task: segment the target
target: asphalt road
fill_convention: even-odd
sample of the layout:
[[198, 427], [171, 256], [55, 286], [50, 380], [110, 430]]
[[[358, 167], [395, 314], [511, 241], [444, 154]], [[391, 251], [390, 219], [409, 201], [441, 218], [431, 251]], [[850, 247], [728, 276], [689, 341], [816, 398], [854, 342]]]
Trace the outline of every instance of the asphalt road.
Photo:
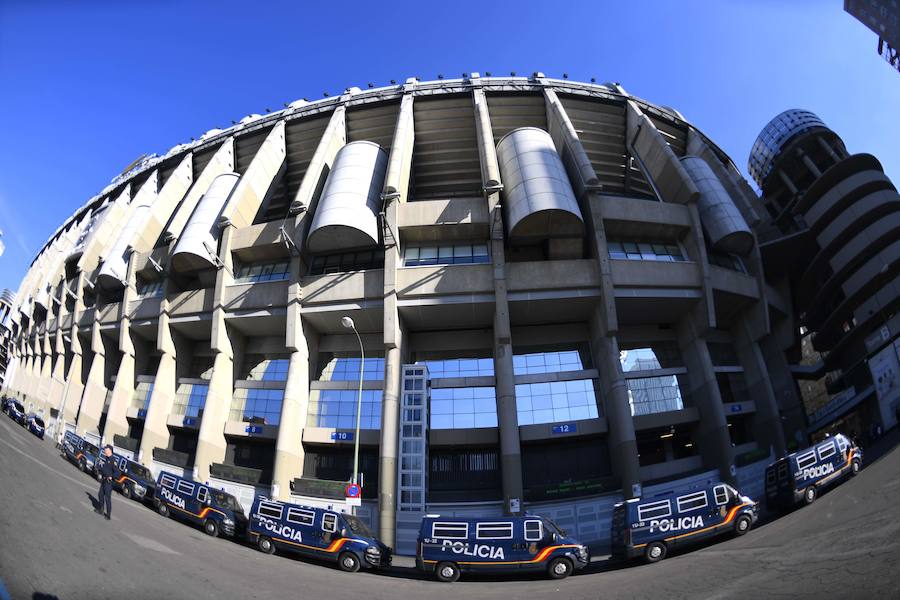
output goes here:
[[454, 584], [442, 584], [420, 576], [405, 558], [388, 573], [343, 573], [330, 566], [280, 555], [269, 556], [228, 540], [210, 538], [183, 522], [163, 518], [147, 507], [114, 494], [112, 522], [91, 512], [98, 484], [59, 456], [51, 440], [41, 441], [0, 414], [0, 599], [4, 596], [3, 585], [12, 599], [86, 599], [241, 598], [358, 599], [451, 598], [473, 600], [484, 598], [680, 598], [842, 598], [900, 598], [900, 501], [900, 449], [895, 449], [848, 482], [821, 496], [816, 503], [751, 531], [748, 535], [702, 546], [653, 565], [622, 565], [605, 559], [596, 561], [585, 571], [558, 583], [536, 576], [525, 578], [466, 578]]

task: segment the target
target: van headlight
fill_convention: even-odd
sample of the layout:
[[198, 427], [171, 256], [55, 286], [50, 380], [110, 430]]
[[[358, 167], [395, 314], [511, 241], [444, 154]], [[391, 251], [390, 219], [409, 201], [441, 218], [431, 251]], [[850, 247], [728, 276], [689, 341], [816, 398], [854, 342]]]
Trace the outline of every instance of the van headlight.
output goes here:
[[373, 546], [368, 546], [365, 551], [365, 556], [367, 561], [377, 564], [381, 558], [381, 552], [377, 547]]
[[138, 495], [142, 496], [146, 494], [147, 488], [142, 485], [138, 484], [134, 484], [134, 490]]
[[582, 545], [577, 548], [577, 553], [579, 560], [586, 563], [589, 559], [589, 554], [588, 550], [586, 546]]
[[234, 526], [235, 523], [234, 522], [231, 518], [227, 518], [223, 519], [223, 524], [227, 526]]

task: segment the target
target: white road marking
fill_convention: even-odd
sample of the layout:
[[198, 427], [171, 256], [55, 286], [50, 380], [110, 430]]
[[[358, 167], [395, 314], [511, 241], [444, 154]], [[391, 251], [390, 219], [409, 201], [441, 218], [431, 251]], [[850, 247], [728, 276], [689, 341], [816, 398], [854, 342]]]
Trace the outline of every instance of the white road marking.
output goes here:
[[72, 510], [64, 506], [60, 505], [59, 507], [61, 511], [66, 512], [72, 514]]
[[123, 531], [122, 530], [123, 535], [132, 540], [135, 544], [148, 549], [167, 554], [180, 555], [180, 553], [157, 541], [141, 536]]

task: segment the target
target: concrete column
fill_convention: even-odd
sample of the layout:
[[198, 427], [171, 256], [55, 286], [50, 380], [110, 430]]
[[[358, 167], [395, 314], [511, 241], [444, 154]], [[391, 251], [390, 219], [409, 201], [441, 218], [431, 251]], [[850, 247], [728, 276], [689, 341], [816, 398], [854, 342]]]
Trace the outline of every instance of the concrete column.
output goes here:
[[518, 511], [522, 511], [523, 491], [522, 460], [518, 425], [513, 356], [506, 280], [502, 217], [499, 205], [492, 201], [493, 211], [493, 230], [491, 242], [495, 303], [493, 326], [494, 344], [494, 363], [498, 422], [500, 434], [502, 485], [505, 514], [513, 514], [517, 504]]
[[[67, 350], [63, 338], [63, 331], [61, 325], [57, 330], [54, 341], [54, 352], [57, 357], [51, 374], [50, 388], [47, 401], [48, 407], [51, 409], [61, 410], [61, 403], [64, 390], [66, 377], [66, 370], [65, 366], [67, 354]], [[49, 409], [47, 415], [49, 419]]]
[[279, 121], [269, 133], [257, 152], [247, 170], [239, 180], [221, 214], [221, 219], [228, 220], [236, 228], [246, 227], [252, 224], [256, 214], [264, 202], [272, 185], [284, 172], [286, 164], [285, 121]]
[[50, 336], [45, 330], [41, 340], [42, 359], [39, 383], [35, 399], [36, 413], [39, 409], [45, 417], [49, 417], [49, 405], [47, 401], [49, 397], [52, 376], [53, 350], [50, 340]]
[[93, 357], [89, 373], [85, 383], [77, 425], [78, 433], [95, 432], [99, 434], [98, 427], [107, 391], [105, 383], [106, 357], [105, 345], [100, 331], [99, 322], [95, 320], [92, 331], [91, 346]]
[[[190, 188], [166, 226], [165, 239], [169, 241], [176, 240], [181, 234], [196, 206], [215, 178], [222, 174], [232, 172], [234, 168], [234, 143], [233, 138], [228, 138], [218, 149], [197, 179]], [[166, 183], [160, 196], [166, 198]], [[176, 177], [174, 172], [170, 179]], [[153, 226], [151, 222], [148, 226]]]
[[492, 129], [486, 97], [482, 89], [478, 87], [473, 90], [473, 102], [475, 114], [476, 129], [478, 138], [478, 145], [483, 187], [486, 192], [502, 191], [502, 186]]
[[284, 500], [290, 500], [290, 483], [294, 478], [302, 476], [305, 456], [302, 441], [302, 433], [306, 423], [309, 394], [309, 352], [300, 310], [301, 306], [301, 296], [300, 275], [303, 264], [299, 257], [292, 257], [291, 262], [291, 282], [288, 289], [286, 324], [286, 348], [291, 351], [278, 432], [272, 482], [272, 496]]
[[[313, 205], [321, 191], [337, 153], [346, 143], [346, 108], [342, 105], [335, 109], [332, 115], [305, 173], [297, 192], [292, 200], [291, 206], [297, 208], [306, 208], [311, 213], [316, 209]], [[304, 234], [302, 240], [306, 239]]]
[[[405, 336], [397, 306], [396, 274], [400, 261], [399, 240], [393, 239], [385, 246], [383, 337], [385, 352], [385, 367], [379, 455], [379, 531], [381, 540], [391, 548], [396, 542], [397, 466], [399, 435], [400, 402], [403, 356]], [[387, 200], [385, 207], [385, 230], [397, 231], [399, 200]]]
[[72, 356], [61, 401], [63, 419], [67, 422], [74, 422], [77, 417], [84, 388], [82, 372], [83, 364], [82, 349], [76, 326], [72, 328], [70, 345]]
[[[400, 198], [400, 202], [405, 202], [411, 170], [412, 156], [415, 138], [414, 131], [413, 104], [413, 96], [407, 93], [403, 97], [393, 138], [388, 166], [385, 179], [384, 198]], [[403, 88], [409, 90], [415, 87], [415, 79]]]
[[234, 353], [225, 318], [225, 312], [222, 300], [225, 288], [233, 282], [233, 263], [231, 253], [231, 240], [235, 229], [229, 223], [225, 223], [221, 234], [219, 255], [220, 261], [214, 294], [210, 344], [211, 348], [215, 354], [210, 384], [199, 431], [197, 448], [195, 456], [194, 477], [199, 481], [209, 480], [211, 463], [219, 463], [224, 460], [226, 449], [224, 431], [233, 395], [234, 371]]
[[678, 158], [650, 119], [643, 113], [635, 102], [628, 100], [626, 111], [626, 144], [638, 161], [651, 184], [664, 201], [681, 204], [696, 202], [699, 192]]
[[119, 350], [122, 354], [108, 410], [103, 433], [103, 443], [112, 444], [115, 435], [126, 435], [129, 427], [126, 417], [127, 410], [132, 400], [135, 390], [135, 346], [126, 325], [120, 333]]
[[687, 368], [687, 390], [682, 389], [682, 394], [687, 397], [699, 412], [700, 421], [695, 430], [695, 439], [705, 464], [718, 469], [723, 481], [735, 483], [732, 472], [733, 460], [733, 453], [722, 401], [709, 351], [702, 333], [707, 329], [704, 322], [699, 328], [694, 317], [688, 315], [680, 319], [675, 326], [679, 348]]
[[733, 342], [736, 354], [744, 370], [743, 375], [747, 384], [749, 395], [756, 404], [756, 412], [753, 418], [754, 436], [762, 448], [773, 447], [776, 457], [784, 456], [786, 452], [785, 440], [776, 397], [761, 348], [751, 334], [749, 325], [744, 318], [740, 318], [732, 330]]
[[788, 451], [803, 447], [808, 443], [807, 420], [807, 415], [794, 378], [782, 346], [778, 342], [778, 336], [774, 333], [765, 337], [759, 342], [776, 399], [778, 409]]
[[135, 277], [134, 268], [136, 253], [127, 250], [130, 254], [127, 262], [126, 273], [126, 285], [119, 306], [119, 350], [122, 354], [104, 428], [103, 436], [105, 443], [113, 444], [114, 435], [127, 435], [129, 427], [126, 416], [127, 410], [131, 403], [135, 392], [135, 373], [136, 345], [131, 333], [128, 306], [131, 300], [136, 296], [135, 289]]
[[640, 469], [634, 425], [628, 395], [627, 384], [624, 378], [619, 357], [620, 353], [617, 338], [609, 333], [605, 326], [607, 319], [599, 303], [594, 310], [590, 321], [591, 345], [592, 355], [599, 373], [600, 390], [603, 398], [605, 410], [603, 415], [607, 420], [609, 432], [608, 437], [608, 446], [614, 473], [620, 480], [623, 496], [627, 499], [641, 496]]
[[167, 421], [175, 401], [177, 388], [176, 348], [167, 318], [160, 317], [157, 341], [157, 349], [161, 352], [159, 364], [155, 377], [153, 390], [150, 399], [139, 449], [139, 457], [146, 465], [153, 457], [153, 449], [158, 448], [167, 448], [169, 437]]

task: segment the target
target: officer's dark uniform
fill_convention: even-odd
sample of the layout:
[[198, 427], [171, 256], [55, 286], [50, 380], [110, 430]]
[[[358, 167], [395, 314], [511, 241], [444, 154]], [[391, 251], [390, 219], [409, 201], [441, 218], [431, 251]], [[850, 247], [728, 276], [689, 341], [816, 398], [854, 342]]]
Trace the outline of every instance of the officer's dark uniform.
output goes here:
[[105, 515], [106, 519], [111, 519], [111, 498], [113, 485], [113, 481], [119, 475], [114, 456], [104, 457], [103, 464], [99, 468], [99, 472], [101, 479], [100, 487], [98, 497], [98, 507], [95, 512], [99, 514], [103, 514], [103, 508], [105, 504]]

